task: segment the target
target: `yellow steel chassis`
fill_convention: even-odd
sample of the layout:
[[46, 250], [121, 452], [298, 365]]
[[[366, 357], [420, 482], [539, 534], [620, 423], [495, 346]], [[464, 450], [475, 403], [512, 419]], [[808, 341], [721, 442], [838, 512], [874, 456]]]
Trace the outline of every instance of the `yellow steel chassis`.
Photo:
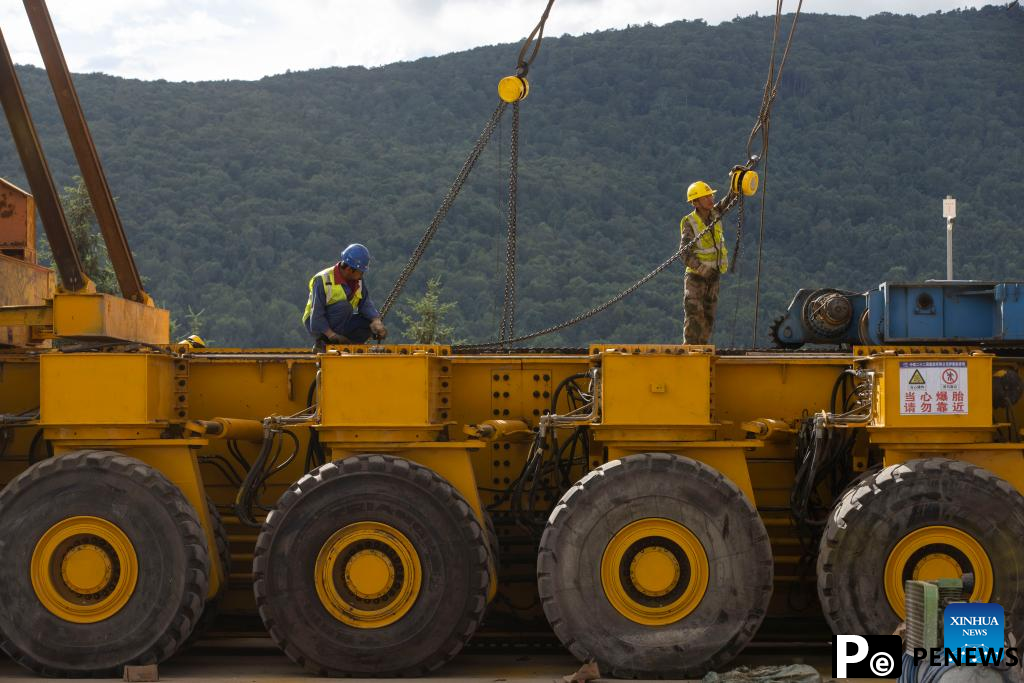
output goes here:
[[[529, 431], [487, 438], [464, 428], [491, 420], [520, 421], [532, 429], [549, 408], [551, 393], [564, 377], [599, 367], [602, 385], [600, 419], [593, 421], [589, 468], [635, 453], [659, 451], [687, 455], [724, 473], [759, 508], [775, 547], [776, 583], [794, 581], [799, 554], [788, 513], [796, 423], [827, 407], [829, 389], [846, 367], [873, 368], [879, 375], [875, 415], [867, 428], [868, 440], [855, 450], [855, 464], [863, 468], [870, 449], [880, 451], [886, 465], [934, 455], [964, 460], [986, 467], [1024, 493], [1024, 446], [997, 442], [998, 417], [992, 413], [990, 377], [993, 368], [1022, 364], [966, 349], [864, 348], [852, 354], [767, 352], [721, 357], [710, 347], [605, 344], [574, 354], [453, 355], [447, 347], [400, 346], [336, 348], [319, 357], [296, 350], [196, 350], [171, 346], [166, 352], [0, 353], [0, 412], [14, 413], [41, 406], [40, 423], [13, 429], [14, 438], [0, 462], [0, 483], [5, 483], [44, 453], [40, 445], [29, 455], [31, 438], [40, 428], [55, 457], [79, 449], [107, 449], [140, 459], [168, 476], [196, 508], [213, 548], [213, 528], [204, 504], [207, 496], [223, 506], [234, 502], [235, 487], [207, 458], [228, 456], [225, 440], [198, 437], [187, 429], [189, 421], [218, 417], [256, 421], [302, 410], [319, 365], [319, 417], [313, 426], [332, 461], [365, 452], [397, 455], [427, 466], [448, 480], [481, 516], [521, 469], [530, 444]], [[895, 363], [907, 358], [955, 358], [970, 363], [970, 417], [936, 416], [916, 421], [899, 415], [888, 392], [896, 383]], [[227, 611], [252, 611], [250, 561], [255, 534], [227, 515], [236, 570], [228, 578], [214, 561], [209, 595], [228, 582]], [[272, 480], [263, 500], [270, 503], [302, 473], [301, 457]], [[310, 427], [295, 428], [304, 451]], [[251, 455], [256, 446], [239, 442], [239, 447]]]

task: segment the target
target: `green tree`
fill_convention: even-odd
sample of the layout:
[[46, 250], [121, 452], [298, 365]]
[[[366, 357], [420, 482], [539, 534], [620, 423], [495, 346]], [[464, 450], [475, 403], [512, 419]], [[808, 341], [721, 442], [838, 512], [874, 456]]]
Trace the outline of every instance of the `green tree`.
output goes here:
[[405, 333], [414, 343], [423, 344], [431, 344], [443, 341], [452, 342], [454, 327], [443, 322], [446, 315], [456, 308], [457, 302], [441, 303], [440, 299], [441, 277], [437, 276], [428, 280], [426, 293], [420, 298], [412, 301], [410, 305], [413, 314], [398, 311], [399, 317], [406, 326]]
[[[170, 321], [170, 336], [172, 341], [182, 338], [194, 335], [203, 337], [203, 328], [205, 322], [202, 317], [206, 309], [201, 309], [197, 312], [189, 305], [184, 316], [184, 324], [172, 317]], [[212, 340], [203, 338], [203, 340], [206, 346], [212, 345]]]
[[[97, 291], [110, 294], [119, 294], [120, 290], [109, 258], [106, 246], [98, 229], [98, 223], [83, 178], [76, 175], [71, 186], [65, 186], [60, 198], [68, 225], [83, 268], [86, 274], [95, 284]], [[52, 251], [47, 242], [41, 242], [39, 248], [39, 261], [52, 265], [54, 261]]]

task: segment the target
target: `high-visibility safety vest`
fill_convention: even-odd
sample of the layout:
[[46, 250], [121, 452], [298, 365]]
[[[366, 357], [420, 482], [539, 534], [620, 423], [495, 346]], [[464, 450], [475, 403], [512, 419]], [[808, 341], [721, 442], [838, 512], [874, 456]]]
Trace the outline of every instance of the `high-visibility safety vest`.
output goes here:
[[[720, 272], [725, 272], [728, 268], [728, 252], [725, 243], [722, 222], [718, 219], [711, 230], [705, 233], [698, 239], [693, 248], [693, 252], [703, 264], [716, 266]], [[692, 229], [691, 237], [701, 234], [705, 229], [705, 225], [695, 210], [681, 219], [680, 224], [681, 238], [687, 239], [687, 221]], [[685, 272], [690, 273], [696, 272], [693, 268], [688, 266]]]
[[309, 296], [302, 320], [304, 324], [311, 315], [313, 303], [313, 288], [318, 279], [322, 282], [326, 297], [326, 305], [329, 306], [336, 303], [347, 300], [354, 311], [358, 311], [359, 306], [363, 296], [363, 290], [362, 281], [360, 280], [351, 296], [346, 296], [345, 290], [341, 283], [335, 282], [334, 277], [334, 266], [330, 266], [314, 275], [309, 282]]

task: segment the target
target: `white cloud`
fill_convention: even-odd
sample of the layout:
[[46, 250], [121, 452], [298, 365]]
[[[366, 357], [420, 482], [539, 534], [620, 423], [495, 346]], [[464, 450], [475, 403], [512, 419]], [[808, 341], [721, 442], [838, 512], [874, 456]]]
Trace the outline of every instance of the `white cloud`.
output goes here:
[[[290, 70], [359, 64], [373, 66], [499, 43], [518, 43], [532, 29], [545, 5], [543, 0], [298, 0], [125, 0], [49, 0], [48, 4], [71, 70], [81, 72], [101, 71], [131, 78], [180, 80], [253, 79]], [[774, 13], [774, 3], [767, 0], [700, 0], [557, 0], [547, 23], [546, 35], [578, 34], [633, 24], [663, 24], [675, 20], [701, 18], [713, 24], [739, 16]], [[42, 64], [20, 2], [0, 6], [0, 23], [16, 63]], [[934, 0], [861, 0], [854, 13], [864, 16], [879, 12], [924, 13], [980, 4]], [[850, 3], [827, 0], [804, 3], [804, 11], [851, 14]], [[791, 0], [784, 5], [789, 12], [797, 5]]]

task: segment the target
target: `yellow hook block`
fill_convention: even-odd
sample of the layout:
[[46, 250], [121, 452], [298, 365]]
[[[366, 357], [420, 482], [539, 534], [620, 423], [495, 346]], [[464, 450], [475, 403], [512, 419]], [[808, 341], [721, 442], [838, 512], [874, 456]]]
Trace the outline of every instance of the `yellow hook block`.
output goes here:
[[757, 172], [753, 170], [741, 169], [731, 171], [730, 184], [732, 191], [737, 193], [742, 192], [746, 196], [751, 196], [756, 193], [759, 185], [759, 178]]
[[525, 77], [515, 76], [507, 76], [500, 80], [498, 86], [498, 93], [500, 98], [507, 103], [513, 103], [525, 99], [529, 93], [529, 83]]

